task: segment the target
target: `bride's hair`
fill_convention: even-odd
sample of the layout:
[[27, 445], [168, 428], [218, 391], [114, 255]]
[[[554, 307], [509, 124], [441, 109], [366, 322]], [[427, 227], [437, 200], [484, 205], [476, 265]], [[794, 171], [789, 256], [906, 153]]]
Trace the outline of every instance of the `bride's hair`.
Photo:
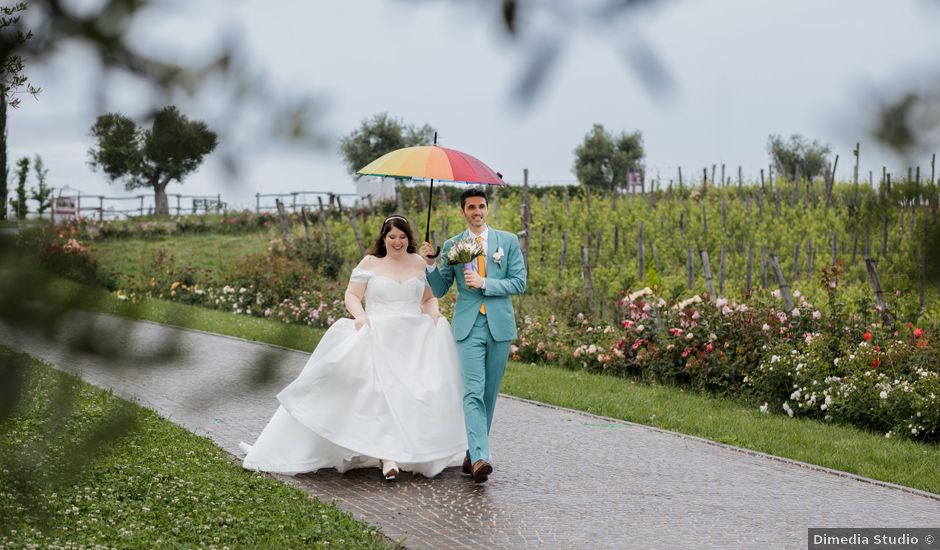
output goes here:
[[384, 241], [385, 238], [392, 229], [396, 228], [404, 232], [408, 239], [407, 253], [414, 254], [417, 250], [417, 245], [410, 224], [407, 219], [399, 215], [392, 215], [384, 221], [379, 235], [373, 243], [368, 253], [379, 258], [387, 256], [387, 250]]

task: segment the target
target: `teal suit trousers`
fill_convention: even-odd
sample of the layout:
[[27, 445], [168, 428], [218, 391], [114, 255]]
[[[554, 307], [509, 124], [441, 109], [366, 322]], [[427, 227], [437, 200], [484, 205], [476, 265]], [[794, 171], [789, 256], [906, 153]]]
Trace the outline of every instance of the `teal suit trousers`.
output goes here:
[[461, 358], [464, 387], [463, 408], [468, 441], [468, 453], [472, 464], [481, 459], [490, 461], [488, 435], [494, 417], [495, 407], [509, 352], [511, 341], [497, 341], [493, 339], [485, 315], [479, 314], [466, 338], [457, 342], [458, 353]]

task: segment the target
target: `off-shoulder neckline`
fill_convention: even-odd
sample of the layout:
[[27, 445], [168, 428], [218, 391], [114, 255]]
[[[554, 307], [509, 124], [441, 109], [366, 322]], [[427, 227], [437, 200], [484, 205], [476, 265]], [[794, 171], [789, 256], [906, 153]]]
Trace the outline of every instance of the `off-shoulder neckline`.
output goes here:
[[368, 273], [375, 277], [381, 277], [399, 284], [402, 285], [414, 279], [421, 279], [424, 277], [417, 275], [413, 276], [401, 281], [387, 275], [377, 273], [373, 271], [363, 268], [359, 267], [355, 267], [354, 270], [355, 272], [356, 270]]

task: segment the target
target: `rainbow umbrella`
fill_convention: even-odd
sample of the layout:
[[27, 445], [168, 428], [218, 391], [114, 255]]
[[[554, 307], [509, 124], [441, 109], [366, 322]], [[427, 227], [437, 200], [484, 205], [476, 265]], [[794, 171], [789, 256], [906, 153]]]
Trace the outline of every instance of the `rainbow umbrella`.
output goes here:
[[[396, 150], [382, 156], [358, 171], [362, 175], [430, 180], [427, 223], [425, 241], [429, 241], [430, 220], [433, 197], [433, 184], [435, 180], [469, 184], [506, 185], [500, 173], [494, 171], [476, 158], [466, 153], [436, 145], [436, 133], [434, 145], [409, 147]], [[437, 246], [437, 251], [433, 257], [437, 257], [441, 250]]]

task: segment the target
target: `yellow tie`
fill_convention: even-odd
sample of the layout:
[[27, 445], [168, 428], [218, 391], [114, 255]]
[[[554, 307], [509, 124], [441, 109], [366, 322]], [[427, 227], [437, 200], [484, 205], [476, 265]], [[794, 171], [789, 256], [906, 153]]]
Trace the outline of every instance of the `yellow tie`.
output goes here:
[[[478, 272], [481, 277], [486, 277], [485, 254], [485, 248], [484, 250], [484, 255], [477, 257], [477, 262]], [[477, 243], [483, 246], [483, 239], [482, 235], [476, 236]], [[486, 314], [485, 305], [481, 305], [480, 310], [479, 310], [481, 314]]]

